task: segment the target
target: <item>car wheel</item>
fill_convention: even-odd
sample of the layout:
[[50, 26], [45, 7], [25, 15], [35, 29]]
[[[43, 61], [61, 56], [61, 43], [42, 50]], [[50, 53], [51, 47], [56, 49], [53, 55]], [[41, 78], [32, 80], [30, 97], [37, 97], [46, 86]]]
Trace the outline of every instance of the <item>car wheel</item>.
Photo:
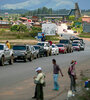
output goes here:
[[27, 60], [32, 61], [33, 60], [31, 55], [30, 58]]
[[14, 62], [14, 61], [13, 57], [14, 59], [13, 54], [10, 59], [9, 63], [11, 66]]
[[4, 66], [4, 57], [2, 57], [0, 63], [1, 66]]
[[24, 62], [27, 62], [27, 58], [24, 58]]

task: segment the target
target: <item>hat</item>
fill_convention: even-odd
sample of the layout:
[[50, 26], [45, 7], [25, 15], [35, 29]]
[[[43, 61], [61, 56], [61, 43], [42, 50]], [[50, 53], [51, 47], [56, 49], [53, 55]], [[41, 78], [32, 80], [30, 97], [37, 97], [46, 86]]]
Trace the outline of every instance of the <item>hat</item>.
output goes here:
[[43, 70], [41, 69], [43, 68], [39, 67], [35, 69], [36, 72], [39, 71]]

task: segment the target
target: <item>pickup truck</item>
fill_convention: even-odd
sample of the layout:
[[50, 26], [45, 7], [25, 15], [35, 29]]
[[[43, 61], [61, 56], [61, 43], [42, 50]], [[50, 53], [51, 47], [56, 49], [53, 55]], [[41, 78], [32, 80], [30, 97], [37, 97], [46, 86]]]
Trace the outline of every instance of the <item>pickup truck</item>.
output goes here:
[[61, 44], [65, 44], [67, 48], [67, 51], [68, 53], [73, 52], [72, 41], [68, 39], [61, 39], [59, 43]]
[[52, 46], [50, 46], [49, 42], [38, 42], [37, 46], [38, 45], [41, 46], [46, 50], [45, 54], [47, 55], [45, 56], [51, 56], [52, 54]]
[[4, 64], [7, 60], [9, 64], [12, 65], [13, 63], [13, 58], [14, 58], [13, 54], [13, 50], [9, 49], [6, 45], [7, 44], [0, 44], [0, 65], [3, 66], [4, 66]]
[[24, 60], [25, 63], [27, 60], [32, 61], [33, 57], [32, 59], [31, 49], [30, 51], [30, 46], [28, 45], [14, 45], [13, 47], [14, 57], [14, 61], [19, 60]]

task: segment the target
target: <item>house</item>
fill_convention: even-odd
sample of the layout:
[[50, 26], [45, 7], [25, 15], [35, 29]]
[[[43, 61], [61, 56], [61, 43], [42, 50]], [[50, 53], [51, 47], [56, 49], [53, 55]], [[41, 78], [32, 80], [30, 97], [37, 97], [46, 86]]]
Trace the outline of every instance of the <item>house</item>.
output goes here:
[[85, 15], [82, 17], [82, 21], [85, 22], [90, 23], [90, 16]]
[[90, 16], [85, 15], [82, 17], [83, 27], [83, 32], [88, 33], [90, 32]]

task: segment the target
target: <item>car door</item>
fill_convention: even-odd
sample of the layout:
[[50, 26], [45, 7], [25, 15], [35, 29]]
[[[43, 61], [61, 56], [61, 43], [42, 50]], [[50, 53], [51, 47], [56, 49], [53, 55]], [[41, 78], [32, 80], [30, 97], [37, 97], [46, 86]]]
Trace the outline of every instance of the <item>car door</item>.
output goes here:
[[5, 44], [4, 48], [4, 52], [5, 58], [6, 60], [10, 58], [10, 50], [9, 49]]
[[31, 57], [30, 56], [30, 49], [28, 45], [26, 48], [27, 54], [27, 58]]

